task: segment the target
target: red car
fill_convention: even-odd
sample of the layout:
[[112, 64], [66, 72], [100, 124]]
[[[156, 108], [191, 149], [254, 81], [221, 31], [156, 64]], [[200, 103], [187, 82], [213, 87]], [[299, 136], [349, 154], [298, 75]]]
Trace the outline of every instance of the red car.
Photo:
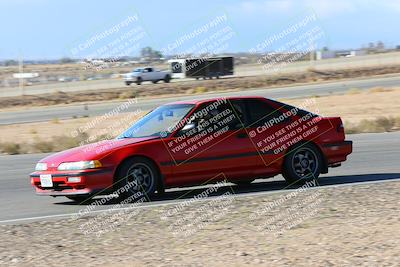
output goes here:
[[147, 114], [114, 140], [108, 140], [63, 151], [42, 159], [36, 166], [36, 171], [30, 174], [31, 182], [39, 195], [64, 196], [79, 202], [96, 194], [109, 194], [116, 191], [126, 196], [141, 192], [148, 195], [163, 192], [165, 188], [204, 184], [226, 180], [238, 184], [250, 183], [257, 178], [266, 178], [282, 174], [289, 184], [299, 180], [316, 179], [322, 173], [327, 173], [329, 167], [338, 167], [352, 151], [352, 141], [346, 141], [342, 122], [339, 117], [322, 117], [306, 110], [261, 97], [233, 97], [179, 102], [162, 105]]

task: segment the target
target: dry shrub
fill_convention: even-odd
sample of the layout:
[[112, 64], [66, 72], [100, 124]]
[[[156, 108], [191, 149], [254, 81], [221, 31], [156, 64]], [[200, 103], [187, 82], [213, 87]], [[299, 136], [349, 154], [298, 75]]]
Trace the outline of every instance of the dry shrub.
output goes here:
[[361, 93], [361, 90], [358, 88], [352, 88], [350, 89], [346, 92], [348, 95], [352, 95]]
[[369, 88], [368, 93], [373, 93], [388, 92], [393, 91], [393, 89], [389, 89], [382, 87], [375, 87], [370, 89]]
[[55, 147], [53, 142], [51, 141], [38, 141], [32, 144], [32, 148], [33, 152], [37, 152], [44, 153], [55, 151], [54, 150]]
[[118, 97], [120, 99], [129, 99], [138, 97], [138, 93], [132, 90], [129, 91], [123, 92], [121, 92]]
[[50, 142], [54, 144], [53, 152], [54, 151], [60, 151], [79, 146], [82, 144], [86, 144], [89, 137], [86, 133], [80, 133], [77, 137], [67, 136], [63, 135], [63, 136], [54, 136]]
[[198, 94], [207, 92], [207, 88], [200, 86], [199, 86], [195, 88], [194, 93], [198, 93]]
[[4, 143], [0, 144], [0, 151], [3, 153], [12, 155], [19, 154], [23, 153], [22, 145], [20, 144], [8, 142], [6, 143]]
[[400, 126], [400, 117], [395, 118], [391, 117], [379, 117], [377, 118], [372, 120], [368, 120], [366, 119], [362, 120], [357, 124], [346, 124], [345, 131], [346, 129], [346, 133], [372, 133], [389, 132], [396, 128]]

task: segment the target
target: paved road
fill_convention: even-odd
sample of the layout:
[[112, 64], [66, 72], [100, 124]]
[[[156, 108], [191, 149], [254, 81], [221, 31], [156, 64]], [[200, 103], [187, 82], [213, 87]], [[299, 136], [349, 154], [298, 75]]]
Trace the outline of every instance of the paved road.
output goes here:
[[[0, 179], [0, 224], [28, 222], [32, 220], [39, 220], [63, 217], [69, 217], [80, 210], [85, 208], [85, 205], [77, 205], [63, 197], [56, 198], [36, 196], [29, 182], [28, 174], [32, 171], [36, 161], [45, 156], [45, 154], [34, 154], [30, 155], [0, 156], [0, 167], [2, 171]], [[349, 139], [354, 140], [354, 151], [342, 167], [331, 169], [330, 173], [322, 176], [320, 183], [321, 187], [332, 186], [355, 186], [361, 183], [374, 183], [400, 181], [399, 153], [400, 149], [400, 132], [393, 133], [369, 134], [348, 135]], [[286, 185], [281, 175], [271, 179], [261, 180], [244, 189], [234, 188], [238, 198], [246, 195], [279, 193], [294, 189], [283, 189]], [[185, 198], [177, 199], [185, 193], [187, 197], [192, 197], [202, 191], [198, 188], [168, 190], [165, 196], [145, 205], [156, 206], [176, 203]], [[228, 188], [219, 191], [219, 195], [224, 193]], [[106, 209], [111, 206], [104, 206], [99, 209]]]
[[[175, 97], [150, 100], [139, 100], [137, 104], [133, 105], [125, 111], [134, 111], [138, 109], [147, 110], [154, 108], [159, 105], [165, 103], [178, 100], [197, 99], [219, 96], [231, 96], [256, 95], [271, 98], [292, 98], [305, 97], [315, 95], [320, 95], [337, 94], [342, 93], [352, 88], [357, 88], [364, 90], [378, 86], [391, 87], [400, 85], [400, 77], [387, 77], [383, 78], [376, 78], [362, 79], [307, 85], [289, 86], [270, 89], [258, 89], [235, 92], [231, 92]], [[56, 106], [43, 108], [31, 108], [26, 110], [20, 111], [0, 112], [0, 125], [44, 121], [48, 121], [55, 118], [62, 119], [85, 116], [94, 116], [104, 114], [124, 102], [113, 102], [107, 102], [92, 104], [88, 105], [88, 110], [85, 110], [83, 104], [78, 105]]]

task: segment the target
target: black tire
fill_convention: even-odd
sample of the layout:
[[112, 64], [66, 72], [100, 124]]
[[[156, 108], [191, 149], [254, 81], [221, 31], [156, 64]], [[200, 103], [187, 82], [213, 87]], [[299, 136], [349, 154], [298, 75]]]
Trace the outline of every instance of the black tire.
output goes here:
[[242, 180], [230, 181], [233, 183], [239, 186], [246, 186], [251, 184], [255, 179], [250, 179], [246, 180]]
[[83, 204], [86, 203], [91, 200], [92, 196], [88, 195], [74, 195], [72, 196], [65, 196], [69, 199], [79, 204]]
[[[138, 196], [140, 191], [142, 193], [141, 197], [145, 197], [148, 201], [153, 195], [158, 187], [158, 183], [160, 176], [159, 172], [157, 168], [153, 162], [148, 159], [141, 157], [133, 157], [135, 158], [130, 158], [124, 161], [118, 170], [115, 178], [115, 182], [116, 186], [115, 191], [119, 190], [125, 186], [128, 190], [121, 190], [121, 197], [125, 199], [131, 196]], [[128, 184], [133, 183], [130, 185]]]
[[159, 81], [157, 80], [152, 81], [153, 84], [155, 84]]
[[138, 77], [136, 81], [136, 84], [139, 85], [142, 83], [142, 78], [140, 77]]
[[131, 84], [131, 82], [129, 81], [125, 81], [125, 84], [128, 86], [132, 85]]
[[166, 75], [164, 79], [165, 84], [166, 83], [169, 83], [171, 79], [170, 75]]
[[318, 149], [313, 145], [308, 143], [298, 145], [289, 151], [286, 155], [284, 160], [283, 169], [282, 173], [285, 179], [289, 183], [294, 183], [298, 181], [305, 181], [309, 180], [318, 179], [322, 169], [323, 161], [322, 156]]

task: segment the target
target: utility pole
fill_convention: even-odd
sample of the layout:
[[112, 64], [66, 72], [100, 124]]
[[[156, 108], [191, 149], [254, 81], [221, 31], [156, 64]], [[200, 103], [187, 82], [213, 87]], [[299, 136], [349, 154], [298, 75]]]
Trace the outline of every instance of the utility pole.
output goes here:
[[313, 41], [310, 45], [309, 60], [311, 69], [313, 66], [314, 68], [314, 55], [316, 52], [316, 47], [314, 42]]
[[[24, 96], [24, 80], [21, 75], [21, 77], [19, 79], [19, 88], [22, 96], [23, 94]], [[23, 70], [23, 60], [22, 55], [20, 55], [19, 60], [19, 74], [20, 72], [22, 76]]]

